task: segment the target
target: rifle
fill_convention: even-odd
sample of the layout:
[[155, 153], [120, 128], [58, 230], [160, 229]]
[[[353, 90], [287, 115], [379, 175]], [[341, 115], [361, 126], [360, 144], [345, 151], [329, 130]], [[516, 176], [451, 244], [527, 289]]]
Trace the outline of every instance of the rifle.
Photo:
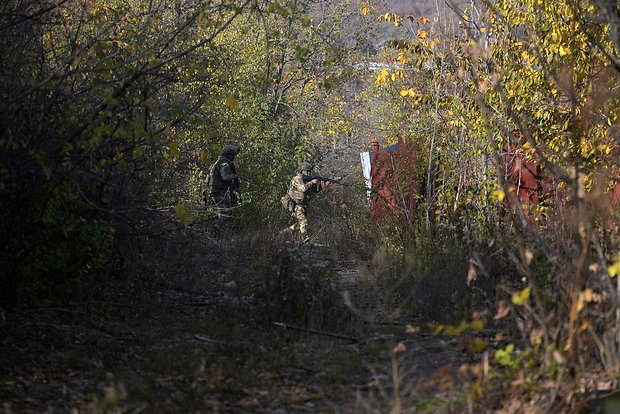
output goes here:
[[303, 181], [306, 183], [312, 181], [313, 179], [317, 179], [319, 181], [328, 181], [331, 183], [333, 183], [345, 186], [348, 185], [341, 181], [343, 177], [332, 177], [334, 178], [328, 177], [324, 177], [316, 175], [310, 176], [303, 175]]

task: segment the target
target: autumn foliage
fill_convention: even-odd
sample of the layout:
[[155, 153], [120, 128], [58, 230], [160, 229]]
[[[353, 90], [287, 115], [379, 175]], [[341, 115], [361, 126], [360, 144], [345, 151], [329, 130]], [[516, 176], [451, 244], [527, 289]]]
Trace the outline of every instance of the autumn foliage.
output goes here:
[[[412, 103], [411, 124], [430, 119], [431, 128], [421, 128], [410, 139], [426, 142], [428, 166], [437, 163], [438, 169], [428, 168], [425, 202], [433, 204], [428, 227], [451, 225], [455, 221], [477, 240], [499, 240], [503, 251], [515, 266], [512, 274], [503, 277], [494, 296], [498, 307], [494, 323], [509, 319], [521, 338], [494, 354], [502, 376], [515, 378], [509, 398], [502, 402], [504, 413], [519, 410], [577, 412], [581, 409], [573, 394], [615, 389], [619, 366], [617, 273], [618, 257], [617, 205], [612, 205], [617, 189], [620, 149], [616, 129], [620, 102], [615, 91], [620, 81], [618, 65], [617, 9], [603, 2], [571, 1], [545, 2], [511, 0], [499, 2], [482, 1], [464, 9], [454, 8], [457, 16], [452, 25], [432, 24], [425, 20], [386, 14], [378, 18], [407, 28], [385, 55], [392, 58], [393, 68], [377, 74], [375, 83]], [[480, 278], [486, 271], [474, 254], [467, 280]], [[535, 385], [546, 382], [554, 397], [547, 398]], [[483, 405], [493, 394], [479, 390], [477, 396]]]
[[[391, 288], [380, 291], [398, 304], [402, 314], [420, 321], [434, 335], [462, 338], [469, 362], [460, 372], [466, 379], [460, 399], [470, 412], [581, 412], [593, 396], [619, 390], [620, 381], [620, 183], [620, 12], [616, 3], [602, 0], [480, 0], [438, 9], [435, 17], [384, 10], [375, 2], [147, 0], [31, 1], [6, 0], [0, 6], [0, 305], [5, 308], [86, 301], [114, 280], [127, 281], [168, 268], [158, 241], [188, 237], [210, 241], [214, 216], [200, 207], [200, 193], [207, 168], [226, 144], [235, 143], [244, 148], [237, 161], [242, 181], [243, 200], [228, 231], [234, 236], [260, 233], [262, 246], [237, 245], [252, 252], [265, 251], [289, 218], [278, 202], [292, 173], [301, 161], [315, 162], [324, 176], [342, 175], [348, 186], [331, 190], [320, 204], [317, 231], [332, 255], [366, 263], [367, 279]], [[329, 320], [341, 297], [321, 284], [327, 281], [313, 269], [305, 286], [288, 277], [299, 263], [290, 259], [266, 291], [265, 317], [290, 312], [297, 322]], [[384, 203], [380, 215], [403, 207], [397, 221], [372, 220], [358, 156], [373, 142], [383, 148], [394, 144], [412, 151], [392, 168], [375, 170], [373, 205]], [[391, 355], [394, 384], [401, 386], [396, 356], [404, 349], [398, 344]], [[393, 411], [405, 410], [404, 401], [394, 397]], [[320, 310], [321, 319], [307, 317], [310, 311]], [[406, 335], [420, 331], [409, 326]]]

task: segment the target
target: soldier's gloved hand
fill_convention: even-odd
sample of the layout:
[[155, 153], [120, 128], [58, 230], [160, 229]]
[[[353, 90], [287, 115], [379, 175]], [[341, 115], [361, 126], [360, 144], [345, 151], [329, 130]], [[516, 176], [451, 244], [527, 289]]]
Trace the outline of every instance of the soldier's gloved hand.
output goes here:
[[321, 186], [322, 188], [326, 188], [332, 183], [329, 181], [324, 181], [322, 183], [321, 181]]
[[317, 180], [319, 179], [313, 179], [312, 178], [311, 183], [316, 185], [319, 181]]

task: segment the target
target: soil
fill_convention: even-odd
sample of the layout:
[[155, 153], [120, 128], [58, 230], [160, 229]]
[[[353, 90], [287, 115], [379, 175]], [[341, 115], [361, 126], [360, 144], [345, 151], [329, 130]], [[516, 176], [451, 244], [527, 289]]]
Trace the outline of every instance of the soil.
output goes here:
[[329, 285], [340, 302], [329, 306], [348, 310], [348, 325], [340, 321], [317, 324], [316, 320], [288, 322], [287, 315], [265, 311], [265, 295], [257, 295], [266, 282], [263, 276], [244, 278], [239, 272], [249, 264], [241, 263], [236, 267], [225, 266], [225, 259], [235, 254], [231, 246], [221, 248], [202, 271], [172, 281], [160, 275], [144, 274], [127, 280], [105, 283], [105, 289], [87, 301], [5, 310], [0, 313], [0, 413], [340, 413], [388, 412], [397, 406], [404, 412], [464, 412], [463, 382], [482, 359], [482, 355], [469, 353], [463, 339], [437, 336], [400, 317], [398, 307], [380, 296], [380, 289], [369, 290], [361, 262], [334, 257], [320, 245], [303, 249], [314, 267], [313, 274], [332, 274]]

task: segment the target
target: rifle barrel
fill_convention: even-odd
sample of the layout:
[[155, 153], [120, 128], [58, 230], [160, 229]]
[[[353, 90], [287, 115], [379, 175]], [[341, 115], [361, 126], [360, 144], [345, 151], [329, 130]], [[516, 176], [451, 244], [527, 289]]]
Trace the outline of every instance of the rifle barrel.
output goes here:
[[330, 183], [334, 183], [342, 185], [346, 185], [340, 181], [343, 179], [341, 177], [337, 177], [331, 178], [332, 177], [314, 176], [304, 176], [304, 182], [308, 182], [314, 180], [312, 179], [316, 179], [320, 181], [329, 181]]

